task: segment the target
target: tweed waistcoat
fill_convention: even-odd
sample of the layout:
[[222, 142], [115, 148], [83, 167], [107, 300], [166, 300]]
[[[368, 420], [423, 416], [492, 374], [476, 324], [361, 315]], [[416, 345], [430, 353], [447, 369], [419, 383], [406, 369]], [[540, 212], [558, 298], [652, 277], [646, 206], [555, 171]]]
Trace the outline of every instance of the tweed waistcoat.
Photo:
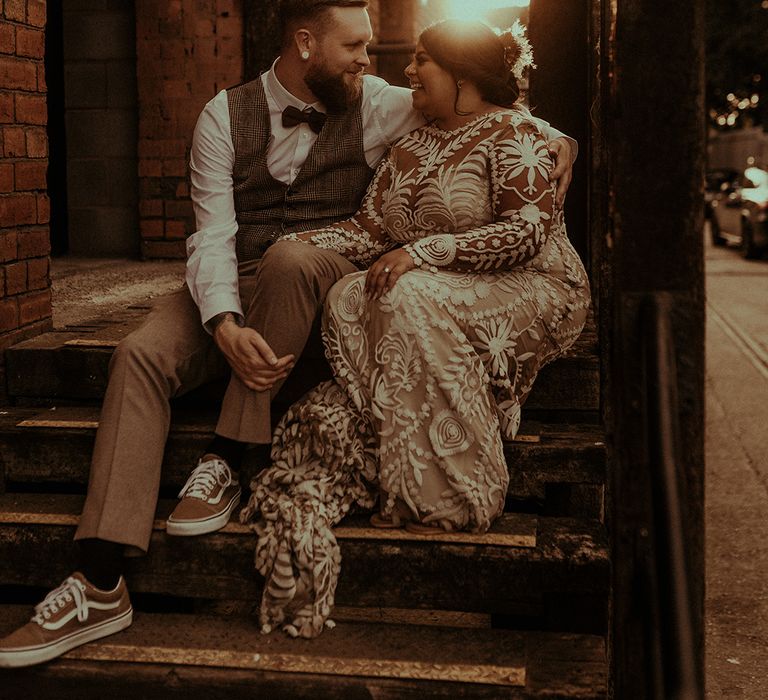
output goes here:
[[366, 160], [363, 145], [361, 98], [342, 115], [329, 115], [304, 164], [290, 185], [278, 181], [268, 172], [267, 151], [271, 133], [269, 109], [261, 78], [227, 90], [234, 155], [233, 182], [234, 202], [238, 227], [236, 246], [238, 262], [259, 258], [269, 245], [286, 233], [320, 228], [350, 217], [357, 211], [373, 173]]

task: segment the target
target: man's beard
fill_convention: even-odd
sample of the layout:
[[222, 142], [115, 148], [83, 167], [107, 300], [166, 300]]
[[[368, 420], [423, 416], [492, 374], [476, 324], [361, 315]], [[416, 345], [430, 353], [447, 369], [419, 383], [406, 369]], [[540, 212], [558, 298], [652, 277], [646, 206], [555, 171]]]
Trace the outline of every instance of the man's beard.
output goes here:
[[349, 83], [345, 81], [345, 74], [330, 74], [323, 62], [310, 66], [305, 76], [305, 82], [312, 92], [323, 104], [330, 114], [340, 114], [346, 112], [359, 96], [362, 88], [361, 74], [357, 75], [353, 81]]

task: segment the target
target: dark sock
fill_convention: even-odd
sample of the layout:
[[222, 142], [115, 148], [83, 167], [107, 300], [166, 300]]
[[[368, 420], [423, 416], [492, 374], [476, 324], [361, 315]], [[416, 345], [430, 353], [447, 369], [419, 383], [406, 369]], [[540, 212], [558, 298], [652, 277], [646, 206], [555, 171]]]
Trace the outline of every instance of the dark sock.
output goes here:
[[258, 468], [262, 468], [271, 464], [271, 452], [272, 444], [255, 444], [251, 446], [250, 454]]
[[93, 586], [104, 591], [111, 591], [116, 587], [123, 572], [123, 563], [124, 545], [109, 541], [98, 539], [83, 539], [78, 541], [78, 569]]
[[234, 471], [239, 471], [247, 444], [217, 435], [214, 438], [205, 450], [205, 454], [214, 454], [226, 461], [230, 468]]

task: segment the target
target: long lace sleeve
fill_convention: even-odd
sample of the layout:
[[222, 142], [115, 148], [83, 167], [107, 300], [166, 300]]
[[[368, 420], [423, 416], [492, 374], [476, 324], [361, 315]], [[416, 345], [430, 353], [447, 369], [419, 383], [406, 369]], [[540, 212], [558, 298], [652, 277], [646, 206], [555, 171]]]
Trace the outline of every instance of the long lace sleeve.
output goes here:
[[375, 260], [396, 245], [385, 232], [382, 223], [382, 203], [389, 189], [392, 161], [389, 155], [378, 167], [357, 213], [351, 218], [322, 229], [289, 234], [280, 239], [306, 242], [321, 248], [336, 251], [361, 268], [367, 267]]
[[419, 267], [433, 270], [437, 268], [463, 270], [486, 271], [513, 268], [524, 264], [536, 257], [546, 242], [556, 213], [554, 205], [554, 185], [548, 181], [553, 162], [547, 150], [547, 142], [535, 126], [527, 121], [501, 130], [489, 153], [489, 170], [494, 222], [458, 233], [431, 235], [403, 246]]

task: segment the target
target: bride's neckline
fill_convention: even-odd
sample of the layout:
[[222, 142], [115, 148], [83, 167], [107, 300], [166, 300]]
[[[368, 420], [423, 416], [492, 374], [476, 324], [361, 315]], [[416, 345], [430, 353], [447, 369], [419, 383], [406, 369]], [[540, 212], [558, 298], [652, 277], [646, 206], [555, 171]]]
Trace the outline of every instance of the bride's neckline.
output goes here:
[[467, 122], [457, 127], [450, 129], [445, 129], [438, 126], [435, 121], [427, 123], [426, 127], [440, 133], [447, 134], [455, 134], [465, 130], [481, 121], [495, 115], [511, 111], [509, 108], [501, 108], [481, 113]]

